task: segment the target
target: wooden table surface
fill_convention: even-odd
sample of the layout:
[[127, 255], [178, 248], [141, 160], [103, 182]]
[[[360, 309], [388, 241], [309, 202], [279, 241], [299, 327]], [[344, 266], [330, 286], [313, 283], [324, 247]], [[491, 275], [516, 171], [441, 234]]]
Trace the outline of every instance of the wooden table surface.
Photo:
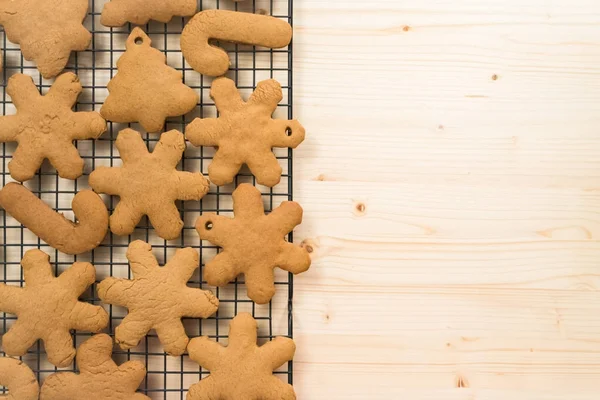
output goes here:
[[448, 400], [575, 400], [600, 398], [600, 23], [599, 0], [348, 0], [344, 1], [300, 0], [295, 1], [295, 113], [308, 130], [307, 139], [295, 154], [295, 196], [305, 209], [305, 220], [295, 237], [313, 247], [314, 264], [311, 271], [295, 279], [295, 336], [299, 346], [293, 371], [299, 400], [439, 399]]

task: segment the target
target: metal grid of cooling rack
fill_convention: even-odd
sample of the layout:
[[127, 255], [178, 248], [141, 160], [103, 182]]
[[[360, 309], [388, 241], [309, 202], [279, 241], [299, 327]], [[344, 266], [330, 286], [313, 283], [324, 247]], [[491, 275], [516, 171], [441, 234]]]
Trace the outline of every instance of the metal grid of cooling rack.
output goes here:
[[[167, 242], [157, 237], [145, 218], [128, 238], [110, 234], [96, 250], [79, 256], [67, 256], [49, 247], [2, 210], [0, 214], [0, 282], [22, 286], [24, 282], [20, 261], [27, 249], [39, 248], [49, 253], [57, 275], [76, 261], [90, 261], [97, 269], [97, 282], [108, 276], [131, 277], [125, 254], [129, 241], [141, 239], [152, 244], [154, 253], [162, 265], [178, 248], [191, 246], [199, 250], [203, 262], [211, 259], [217, 253], [217, 248], [199, 239], [194, 229], [195, 219], [203, 212], [215, 212], [226, 215], [232, 214], [231, 192], [242, 182], [257, 184], [248, 170], [242, 170], [234, 184], [218, 187], [212, 185], [209, 194], [199, 202], [182, 202], [178, 204], [185, 225], [180, 239]], [[276, 272], [277, 293], [271, 304], [259, 306], [248, 300], [242, 279], [224, 288], [212, 288], [202, 281], [201, 267], [188, 285], [212, 290], [220, 299], [221, 305], [217, 314], [207, 320], [187, 319], [183, 321], [189, 336], [208, 335], [215, 340], [227, 342], [228, 323], [238, 312], [247, 311], [252, 313], [259, 322], [259, 341], [263, 342], [280, 335], [292, 336], [292, 303], [293, 283], [291, 273]], [[89, 49], [72, 55], [66, 70], [75, 72], [79, 77], [84, 89], [76, 106], [77, 110], [99, 110], [107, 94], [106, 84], [117, 73], [116, 62], [125, 49], [125, 41], [132, 29], [131, 25], [112, 29], [100, 25], [100, 15], [106, 0], [90, 0], [89, 14], [84, 24], [94, 35]], [[128, 126], [144, 133], [140, 125], [109, 124], [109, 130], [97, 141], [78, 141], [77, 146], [85, 162], [85, 174], [75, 181], [61, 179], [47, 161], [35, 177], [24, 184], [47, 204], [72, 219], [71, 200], [76, 192], [88, 187], [87, 180], [91, 171], [98, 165], [119, 165], [120, 161], [114, 142], [119, 131]], [[136, 348], [126, 351], [115, 350], [113, 357], [118, 364], [132, 358], [146, 363], [148, 373], [139, 390], [153, 399], [184, 399], [189, 386], [208, 374], [185, 355], [178, 357], [166, 356], [153, 331]], [[282, 118], [292, 118], [292, 47], [278, 50], [260, 49], [249, 46], [221, 44], [229, 52], [232, 63], [228, 76], [234, 80], [246, 98], [261, 80], [275, 77], [282, 85], [285, 96], [274, 116]], [[164, 52], [170, 66], [182, 71], [185, 83], [199, 92], [200, 101], [195, 110], [186, 116], [167, 120], [165, 130], [174, 129], [184, 131], [186, 125], [197, 117], [216, 116], [216, 109], [209, 96], [212, 79], [201, 76], [185, 63], [179, 47], [180, 32], [189, 18], [175, 18], [168, 24], [152, 22], [143, 27], [152, 40], [152, 46]], [[34, 65], [23, 59], [18, 46], [8, 42], [2, 29], [0, 33], [3, 62], [1, 98], [2, 116], [16, 112], [5, 90], [7, 81], [13, 74], [24, 73], [32, 76], [42, 93], [46, 93], [54, 80], [42, 80]], [[250, 0], [239, 3], [232, 0], [198, 0], [199, 10], [219, 8], [247, 12], [267, 14], [292, 22], [292, 0]], [[272, 189], [260, 186], [266, 210], [271, 210], [292, 197], [292, 151], [286, 149], [275, 151], [284, 171], [281, 183]], [[189, 143], [180, 166], [183, 170], [206, 172], [215, 150], [208, 148], [194, 148]], [[22, 359], [34, 370], [40, 382], [58, 369], [48, 363], [42, 344], [38, 341]], [[1, 144], [1, 172], [2, 186], [11, 181], [7, 166], [16, 147], [14, 143]], [[127, 310], [119, 307], [104, 305], [111, 317], [107, 332], [112, 334]], [[275, 372], [282, 379], [292, 384], [292, 362]], [[13, 315], [1, 313], [1, 333], [6, 332], [17, 318]], [[81, 299], [99, 304], [94, 285]], [[160, 135], [142, 133], [150, 149], [156, 144]], [[72, 332], [76, 347], [91, 335], [83, 332]], [[111, 212], [119, 200], [103, 196]], [[78, 368], [75, 364], [63, 370], [74, 371]]]

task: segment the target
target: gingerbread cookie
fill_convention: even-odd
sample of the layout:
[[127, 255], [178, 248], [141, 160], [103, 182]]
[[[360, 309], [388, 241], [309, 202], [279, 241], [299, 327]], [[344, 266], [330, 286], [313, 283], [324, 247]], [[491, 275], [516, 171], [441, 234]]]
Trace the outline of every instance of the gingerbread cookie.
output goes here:
[[17, 109], [17, 114], [0, 117], [0, 142], [18, 142], [18, 147], [8, 165], [11, 176], [16, 180], [21, 182], [31, 179], [46, 157], [56, 169], [60, 177], [68, 179], [75, 179], [82, 175], [84, 163], [73, 143], [74, 140], [98, 138], [106, 129], [106, 123], [98, 112], [73, 112], [72, 108], [82, 90], [78, 77], [72, 73], [65, 73], [58, 77], [46, 95], [41, 96], [31, 77], [21, 74], [14, 75], [10, 78], [6, 89]]
[[[149, 132], [159, 132], [163, 128], [166, 118], [184, 115], [189, 112], [197, 105], [199, 98], [198, 94], [192, 89], [184, 84], [182, 73], [166, 65], [166, 58], [164, 54], [151, 46], [151, 40], [141, 29], [136, 27], [128, 38], [126, 45], [126, 51], [120, 58], [117, 63], [118, 72], [108, 84], [109, 95], [100, 111], [103, 117], [110, 121], [123, 123], [138, 122]], [[162, 4], [172, 4], [163, 0]]]
[[0, 4], [0, 23], [4, 28], [9, 41], [20, 45], [23, 56], [26, 60], [34, 62], [43, 77], [47, 79], [58, 75], [67, 65], [71, 51], [82, 51], [88, 48], [91, 41], [92, 35], [82, 24], [87, 14], [89, 0], [2, 0]]
[[95, 268], [90, 263], [76, 262], [59, 276], [55, 278], [47, 254], [35, 248], [26, 252], [21, 262], [24, 271], [25, 287], [10, 286], [0, 283], [0, 311], [17, 315], [17, 320], [2, 338], [3, 349], [8, 355], [21, 356], [39, 339], [43, 339], [49, 362], [59, 367], [66, 367], [71, 363], [75, 355], [70, 329], [98, 332], [108, 324], [108, 315], [102, 307], [79, 301], [78, 297], [95, 281]]
[[8, 395], [0, 395], [0, 399], [9, 400], [38, 400], [39, 390], [39, 385], [36, 377], [31, 369], [20, 360], [6, 357], [0, 357], [0, 384], [8, 389]]
[[195, 14], [197, 9], [197, 0], [173, 0], [169, 1], [159, 0], [111, 0], [104, 5], [100, 21], [103, 25], [111, 27], [117, 27], [122, 26], [128, 22], [137, 25], [146, 25], [150, 20], [154, 20], [165, 23], [169, 22], [173, 16], [191, 16]]
[[99, 167], [90, 174], [89, 184], [97, 192], [120, 196], [121, 199], [110, 218], [110, 225], [112, 232], [118, 235], [127, 235], [133, 232], [143, 215], [147, 214], [159, 237], [168, 240], [178, 238], [184, 223], [175, 204], [175, 200], [199, 200], [208, 192], [209, 184], [202, 174], [175, 170], [186, 147], [183, 134], [175, 130], [163, 133], [153, 152], [149, 153], [147, 148], [139, 133], [129, 128], [119, 132], [116, 142], [123, 163], [123, 167]]
[[211, 292], [186, 286], [188, 281], [199, 266], [199, 256], [197, 251], [191, 248], [178, 249], [173, 258], [161, 269], [151, 251], [151, 245], [138, 239], [130, 244], [127, 254], [134, 276], [132, 280], [109, 277], [101, 282], [98, 287], [99, 296], [103, 302], [128, 308], [129, 313], [117, 328], [115, 337], [122, 349], [129, 349], [138, 345], [139, 341], [147, 334], [150, 329], [155, 329], [159, 339], [168, 355], [178, 356], [184, 353], [189, 340], [181, 321], [181, 317], [207, 318], [216, 312], [219, 302]]
[[72, 202], [72, 209], [79, 222], [73, 223], [49, 207], [39, 198], [21, 184], [10, 182], [0, 192], [0, 206], [4, 208], [6, 212], [51, 246], [66, 254], [79, 254], [96, 248], [103, 240], [108, 230], [108, 212], [101, 198], [91, 190], [84, 190], [76, 194]]
[[220, 76], [225, 74], [229, 68], [230, 61], [226, 52], [220, 48], [209, 44], [210, 40], [224, 41], [273, 48], [283, 48], [290, 43], [292, 36], [292, 28], [288, 22], [269, 16], [223, 10], [206, 10], [197, 14], [187, 23], [182, 32], [181, 39], [181, 50], [187, 62], [199, 73], [210, 76]]
[[292, 386], [283, 382], [273, 375], [273, 371], [292, 359], [295, 352], [295, 345], [293, 340], [285, 337], [278, 337], [260, 347], [257, 346], [257, 323], [249, 313], [240, 313], [230, 322], [229, 345], [225, 347], [205, 336], [192, 339], [187, 347], [191, 359], [210, 371], [210, 376], [191, 386], [188, 392], [187, 400], [237, 400], [241, 399], [254, 400], [295, 400], [296, 397]]
[[40, 400], [81, 400], [85, 399], [104, 400], [150, 400], [150, 398], [140, 393], [135, 392], [145, 377], [146, 371], [144, 364], [136, 360], [128, 361], [118, 366], [111, 358], [113, 343], [111, 337], [105, 334], [97, 334], [82, 343], [77, 352], [77, 364], [81, 373], [63, 372], [55, 373], [47, 377], [42, 387]]
[[296, 147], [304, 140], [305, 130], [297, 120], [275, 120], [271, 117], [282, 97], [281, 87], [276, 80], [261, 81], [246, 103], [242, 100], [232, 80], [223, 77], [215, 79], [211, 88], [211, 95], [221, 115], [217, 118], [197, 118], [186, 128], [186, 138], [195, 146], [216, 146], [217, 151], [208, 169], [210, 180], [218, 186], [231, 183], [243, 164], [247, 164], [259, 184], [271, 187], [280, 182], [282, 169], [272, 151], [272, 147]]
[[274, 268], [278, 267], [295, 274], [305, 272], [310, 266], [311, 260], [306, 250], [285, 241], [284, 236], [291, 232], [302, 220], [302, 209], [297, 202], [286, 201], [269, 214], [265, 215], [260, 191], [249, 184], [242, 184], [233, 193], [233, 218], [212, 214], [204, 214], [196, 220], [196, 229], [201, 239], [206, 240], [224, 249], [204, 267], [203, 276], [210, 285], [223, 286], [240, 274], [244, 274], [249, 298], [259, 304], [268, 303], [275, 293]]

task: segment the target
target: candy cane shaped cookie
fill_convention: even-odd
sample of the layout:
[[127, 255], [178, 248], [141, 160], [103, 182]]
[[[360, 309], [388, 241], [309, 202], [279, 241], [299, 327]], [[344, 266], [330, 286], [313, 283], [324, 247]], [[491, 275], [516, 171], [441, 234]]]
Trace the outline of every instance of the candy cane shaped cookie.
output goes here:
[[283, 20], [270, 16], [222, 10], [207, 10], [196, 14], [183, 29], [181, 40], [181, 47], [184, 57], [194, 70], [208, 76], [219, 76], [226, 73], [231, 63], [226, 52], [220, 48], [209, 44], [210, 39], [273, 48], [281, 48], [286, 46], [290, 43], [292, 36], [292, 28], [290, 24]]

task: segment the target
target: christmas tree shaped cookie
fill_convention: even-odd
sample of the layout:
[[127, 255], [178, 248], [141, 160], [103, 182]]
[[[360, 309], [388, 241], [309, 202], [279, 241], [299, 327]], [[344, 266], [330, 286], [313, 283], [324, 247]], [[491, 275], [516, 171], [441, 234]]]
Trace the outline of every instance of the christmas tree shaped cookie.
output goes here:
[[158, 132], [163, 128], [166, 118], [184, 115], [192, 110], [198, 102], [199, 97], [194, 90], [183, 84], [182, 73], [166, 65], [166, 56], [158, 50], [151, 47], [151, 41], [141, 28], [136, 27], [132, 32], [126, 43], [126, 51], [120, 58], [117, 63], [118, 72], [108, 84], [109, 95], [100, 111], [103, 117], [110, 121], [122, 123], [139, 122], [147, 132]]
[[296, 396], [292, 386], [285, 383], [273, 375], [273, 371], [292, 359], [296, 348], [293, 340], [285, 337], [279, 337], [259, 347], [257, 345], [257, 322], [249, 313], [240, 313], [230, 322], [229, 343], [227, 348], [205, 336], [192, 339], [187, 347], [191, 359], [210, 371], [210, 376], [191, 386], [186, 400], [295, 400]]
[[0, 25], [3, 25], [8, 40], [21, 46], [21, 50], [24, 58], [29, 61], [33, 61], [44, 78], [50, 78], [59, 74], [64, 68], [68, 62], [71, 51], [83, 51], [89, 46], [92, 35], [82, 24], [87, 14], [89, 0], [0, 0]]
[[140, 393], [135, 392], [145, 377], [146, 369], [143, 363], [137, 360], [128, 361], [119, 366], [111, 358], [113, 343], [111, 337], [105, 334], [98, 334], [83, 342], [77, 352], [77, 364], [81, 374], [76, 374], [72, 372], [60, 372], [52, 374], [46, 378], [41, 390], [41, 400], [79, 400], [84, 399], [107, 400], [150, 400], [150, 398]]

